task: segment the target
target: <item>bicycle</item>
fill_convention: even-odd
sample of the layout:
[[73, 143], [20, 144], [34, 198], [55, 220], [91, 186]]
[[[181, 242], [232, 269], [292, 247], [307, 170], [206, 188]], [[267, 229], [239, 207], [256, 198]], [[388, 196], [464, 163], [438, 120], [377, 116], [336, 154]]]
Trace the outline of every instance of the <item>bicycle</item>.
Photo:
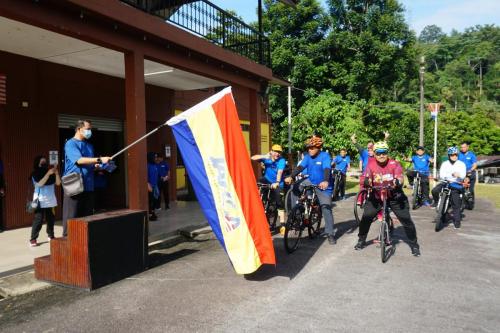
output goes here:
[[388, 191], [393, 188], [393, 186], [385, 185], [380, 186], [372, 186], [371, 189], [379, 190], [382, 203], [382, 209], [381, 207], [382, 215], [380, 227], [380, 230], [378, 238], [378, 243], [380, 244], [381, 252], [381, 259], [382, 263], [386, 263], [390, 256], [386, 250], [390, 246], [393, 253], [391, 234], [393, 229], [393, 223], [392, 219], [389, 214], [387, 203]]
[[338, 199], [340, 188], [340, 184], [342, 175], [340, 171], [335, 169], [332, 171], [333, 179], [333, 184], [332, 197], [332, 201], [334, 201]]
[[[439, 194], [438, 204], [437, 205], [436, 210], [435, 227], [435, 231], [438, 232], [443, 228], [447, 221], [448, 213], [450, 206], [451, 192], [452, 190], [451, 186], [452, 182], [445, 180], [439, 181], [447, 186], [443, 186]], [[460, 194], [461, 198], [461, 202], [460, 213], [462, 213], [464, 209], [465, 205], [464, 200], [464, 195], [462, 191]]]
[[416, 172], [416, 175], [414, 179], [414, 183], [412, 197], [412, 209], [415, 210], [420, 207], [423, 203], [424, 199], [421, 187], [421, 180], [422, 178], [420, 172]]
[[470, 183], [468, 182], [466, 183], [464, 183], [464, 189], [462, 197], [462, 207], [461, 211], [463, 212], [464, 209], [471, 210], [473, 210], [474, 206], [474, 198], [472, 193], [470, 190]]
[[271, 184], [257, 183], [259, 190], [259, 194], [263, 204], [264, 210], [269, 226], [271, 230], [275, 228], [278, 215], [278, 207], [274, 201], [271, 197], [272, 190], [271, 188]]
[[313, 238], [318, 235], [321, 223], [322, 215], [320, 204], [315, 189], [319, 187], [315, 185], [308, 185], [303, 187], [301, 194], [298, 199], [296, 204], [292, 209], [288, 217], [285, 225], [284, 240], [284, 245], [287, 253], [292, 253], [297, 249], [300, 242], [303, 230], [307, 228], [309, 238]]

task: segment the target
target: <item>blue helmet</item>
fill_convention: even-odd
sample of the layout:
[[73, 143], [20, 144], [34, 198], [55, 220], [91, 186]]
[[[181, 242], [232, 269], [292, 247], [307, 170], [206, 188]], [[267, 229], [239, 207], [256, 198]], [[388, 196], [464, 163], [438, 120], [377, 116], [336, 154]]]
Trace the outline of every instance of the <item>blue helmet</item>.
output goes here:
[[457, 154], [458, 154], [458, 150], [457, 147], [453, 146], [451, 147], [449, 147], [447, 151], [448, 155]]

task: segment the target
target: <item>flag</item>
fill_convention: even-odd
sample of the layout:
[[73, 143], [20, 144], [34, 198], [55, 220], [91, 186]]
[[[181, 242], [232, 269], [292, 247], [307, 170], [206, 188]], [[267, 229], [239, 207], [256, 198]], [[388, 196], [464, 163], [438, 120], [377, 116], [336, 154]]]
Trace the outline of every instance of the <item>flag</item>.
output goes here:
[[246, 274], [254, 272], [263, 264], [275, 264], [275, 255], [270, 231], [259, 195], [254, 174], [241, 129], [236, 107], [230, 86], [166, 122], [171, 126], [188, 174], [203, 212], [214, 233], [227, 254], [237, 274]]

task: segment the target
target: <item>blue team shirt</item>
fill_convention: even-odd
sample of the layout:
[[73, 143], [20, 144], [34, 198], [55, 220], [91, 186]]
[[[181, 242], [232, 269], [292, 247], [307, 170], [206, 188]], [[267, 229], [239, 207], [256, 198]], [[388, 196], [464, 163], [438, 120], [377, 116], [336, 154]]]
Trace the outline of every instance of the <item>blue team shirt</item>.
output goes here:
[[82, 174], [84, 186], [84, 191], [94, 191], [94, 164], [80, 165], [82, 166], [77, 165], [77, 161], [82, 157], [94, 158], [94, 150], [92, 144], [84, 140], [81, 141], [73, 138], [66, 142], [64, 150], [65, 152], [65, 168], [63, 176], [74, 172]]
[[[271, 183], [275, 183], [277, 178], [277, 174], [279, 170], [284, 170], [285, 166], [286, 166], [286, 162], [284, 158], [281, 157], [275, 161], [271, 159], [261, 159], [261, 162], [264, 164], [265, 168], [264, 175], [265, 179]], [[283, 187], [284, 183], [283, 182], [283, 176], [280, 182], [280, 187]]]
[[470, 151], [468, 151], [464, 154], [463, 152], [459, 152], [458, 159], [463, 162], [465, 163], [467, 172], [469, 172], [471, 169], [474, 163], [478, 162], [477, 161], [476, 155], [472, 152]]
[[363, 174], [368, 164], [369, 156], [368, 151], [366, 149], [362, 149], [360, 152], [360, 160], [362, 163], [362, 172]]
[[[312, 184], [317, 185], [324, 180], [324, 169], [331, 169], [331, 159], [329, 154], [322, 151], [314, 157], [312, 157], [308, 154], [305, 155], [303, 160], [298, 165], [307, 168], [308, 172], [309, 178]], [[329, 183], [329, 187], [324, 191], [331, 192], [332, 188], [332, 180], [330, 176]]]
[[157, 170], [158, 168], [159, 177], [165, 177], [168, 173], [170, 169], [168, 163], [164, 161], [160, 162], [161, 163], [156, 164]]
[[335, 169], [340, 171], [341, 173], [346, 174], [348, 166], [350, 162], [350, 157], [347, 155], [344, 157], [337, 155], [333, 162], [334, 164], [335, 162]]
[[158, 169], [156, 164], [149, 163], [147, 164], [148, 174], [148, 182], [154, 189], [157, 185], [159, 180], [159, 174]]
[[429, 175], [430, 156], [428, 154], [424, 154], [422, 155], [413, 155], [412, 158], [412, 162], [414, 167], [414, 171], [417, 171], [425, 175]]

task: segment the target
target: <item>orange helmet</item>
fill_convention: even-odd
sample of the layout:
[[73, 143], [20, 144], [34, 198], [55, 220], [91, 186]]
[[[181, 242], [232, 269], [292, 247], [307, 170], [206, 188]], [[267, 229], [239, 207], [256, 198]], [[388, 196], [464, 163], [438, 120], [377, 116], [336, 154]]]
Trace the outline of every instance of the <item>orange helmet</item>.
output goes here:
[[313, 147], [316, 148], [321, 148], [323, 144], [323, 141], [321, 137], [316, 136], [312, 136], [307, 142], [307, 148]]

